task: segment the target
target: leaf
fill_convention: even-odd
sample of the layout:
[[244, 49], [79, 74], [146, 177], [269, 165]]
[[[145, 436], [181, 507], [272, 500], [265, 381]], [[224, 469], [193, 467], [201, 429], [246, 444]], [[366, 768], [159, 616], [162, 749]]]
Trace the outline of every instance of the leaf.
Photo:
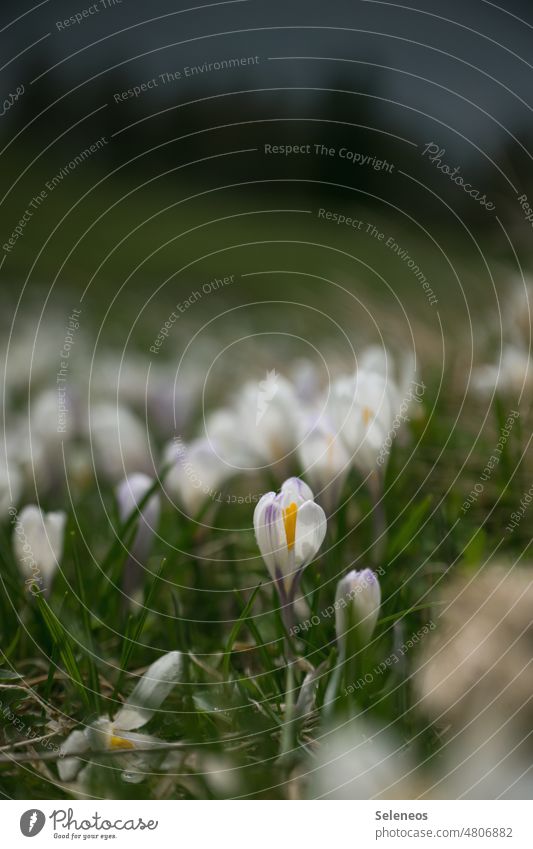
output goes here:
[[[271, 657], [266, 647], [266, 643], [262, 637], [257, 626], [252, 618], [248, 618], [247, 622], [247, 626], [255, 641], [256, 646], [265, 666], [270, 672], [277, 673], [277, 669], [274, 663], [273, 657]], [[275, 674], [273, 674], [272, 679], [279, 692], [281, 693]], [[242, 605], [245, 603], [239, 591], [235, 591]]]
[[231, 655], [234, 643], [242, 627], [248, 618], [248, 615], [252, 607], [253, 603], [262, 584], [260, 583], [253, 591], [248, 601], [237, 620], [235, 622], [230, 632], [224, 653], [222, 668], [224, 678], [228, 681], [230, 671]]
[[377, 620], [377, 626], [382, 625], [392, 621], [399, 620], [412, 613], [417, 611], [430, 609], [437, 606], [441, 606], [447, 604], [448, 602], [433, 601], [423, 604], [414, 606], [384, 617]]
[[37, 603], [42, 615], [45, 624], [54, 643], [58, 649], [60, 657], [71, 680], [80, 696], [87, 707], [89, 707], [89, 701], [80, 670], [74, 654], [71, 638], [64, 628], [44, 597], [40, 593], [37, 597]]
[[22, 632], [22, 628], [18, 628], [12, 640], [6, 649], [2, 652], [4, 659], [8, 660], [17, 647], [21, 637]]
[[251, 695], [255, 707], [267, 715], [277, 728], [282, 726], [282, 719], [272, 708], [269, 700], [261, 688], [256, 678], [240, 678], [236, 683], [243, 695]]
[[149, 610], [151, 601], [167, 560], [163, 558], [158, 571], [154, 578], [146, 596], [142, 610], [135, 622], [132, 615], [128, 621], [127, 631], [122, 644], [122, 652], [120, 664], [120, 671], [116, 685], [114, 689], [111, 701], [115, 701], [118, 694], [121, 688], [124, 676], [126, 673], [133, 650], [139, 639], [143, 629]]
[[319, 681], [328, 664], [328, 660], [321, 663], [318, 667], [308, 672], [301, 686], [295, 708], [295, 716], [303, 718], [313, 712], [316, 706], [316, 692]]
[[24, 677], [19, 673], [13, 670], [4, 669], [0, 669], [0, 680], [12, 680]]
[[90, 618], [87, 603], [84, 584], [81, 572], [77, 550], [73, 539], [72, 547], [79, 598], [81, 605], [81, 618], [83, 626], [86, 646], [85, 656], [87, 660], [89, 684], [91, 692], [91, 698], [95, 711], [99, 713], [101, 695], [99, 681], [99, 676], [94, 657], [95, 653], [92, 635]]
[[197, 709], [203, 712], [215, 714], [227, 723], [231, 722], [231, 718], [229, 717], [226, 708], [229, 706], [223, 701], [226, 697], [223, 691], [220, 687], [215, 686], [205, 690], [196, 690], [193, 695], [192, 699], [194, 704]]

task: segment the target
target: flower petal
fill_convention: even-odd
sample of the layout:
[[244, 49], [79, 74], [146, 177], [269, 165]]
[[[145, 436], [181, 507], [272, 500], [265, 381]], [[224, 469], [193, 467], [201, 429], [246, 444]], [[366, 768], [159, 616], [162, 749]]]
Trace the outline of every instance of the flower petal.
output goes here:
[[272, 577], [275, 581], [280, 573], [285, 574], [288, 567], [288, 555], [282, 511], [279, 497], [273, 492], [268, 492], [259, 500], [254, 512], [254, 529], [259, 550]]
[[326, 531], [327, 523], [325, 513], [319, 505], [312, 501], [306, 501], [298, 510], [296, 529], [295, 552], [295, 564], [298, 569], [308, 565], [315, 556], [323, 542]]
[[313, 501], [313, 493], [308, 485], [302, 480], [296, 477], [291, 477], [284, 482], [281, 488], [282, 502], [282, 506], [285, 507], [292, 502], [294, 502], [298, 505], [306, 501]]
[[[152, 772], [157, 769], [165, 758], [167, 742], [146, 734], [127, 733], [125, 737], [133, 744], [134, 748], [130, 751], [126, 753], [124, 759], [121, 758], [121, 763], [124, 767], [121, 777], [124, 782], [137, 784], [149, 777]], [[136, 751], [137, 747], [151, 750], [140, 752]], [[163, 752], [157, 750], [163, 748]]]
[[377, 624], [381, 602], [381, 590], [378, 578], [374, 572], [368, 568], [361, 571], [353, 570], [340, 580], [337, 586], [336, 597], [336, 628], [338, 645], [342, 654], [346, 652], [346, 644], [349, 639], [350, 629], [354, 629], [354, 638], [365, 644], [369, 642]]
[[253, 452], [264, 462], [275, 463], [295, 449], [296, 415], [297, 402], [294, 390], [289, 381], [274, 371], [267, 373], [266, 379], [257, 383], [250, 381], [243, 386], [236, 401], [236, 411], [241, 423], [240, 430]]
[[334, 432], [333, 428], [324, 424], [315, 426], [299, 445], [298, 452], [301, 465], [313, 485], [313, 489], [317, 492], [317, 500], [328, 510], [333, 511], [337, 505], [344, 483], [350, 467], [350, 456], [343, 440]]
[[64, 782], [69, 782], [75, 779], [83, 764], [81, 759], [72, 755], [85, 754], [89, 748], [89, 742], [84, 732], [80, 730], [74, 730], [63, 743], [60, 748], [60, 757], [57, 763], [57, 767], [60, 779]]
[[113, 732], [113, 727], [111, 722], [107, 716], [101, 716], [88, 725], [84, 732], [85, 737], [88, 742], [89, 749], [94, 750], [104, 750], [110, 747], [110, 743]]
[[174, 651], [164, 655], [151, 665], [139, 681], [125, 704], [118, 712], [113, 723], [113, 728], [119, 731], [126, 731], [138, 728], [147, 723], [168, 695], [176, 683], [180, 680], [182, 672], [182, 656], [180, 652]]

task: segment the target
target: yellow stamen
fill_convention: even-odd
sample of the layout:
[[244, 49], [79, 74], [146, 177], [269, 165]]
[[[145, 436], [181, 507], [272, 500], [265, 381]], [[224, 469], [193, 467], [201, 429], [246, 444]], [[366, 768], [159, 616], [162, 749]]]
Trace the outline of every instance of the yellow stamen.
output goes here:
[[372, 410], [367, 406], [365, 406], [362, 411], [362, 416], [364, 425], [367, 427], [372, 417]]
[[131, 749], [135, 748], [134, 744], [130, 740], [118, 736], [112, 735], [110, 739], [110, 748], [115, 749]]
[[284, 522], [287, 546], [290, 551], [293, 548], [295, 543], [296, 525], [298, 507], [296, 503], [292, 501], [289, 506], [283, 509], [283, 520]]

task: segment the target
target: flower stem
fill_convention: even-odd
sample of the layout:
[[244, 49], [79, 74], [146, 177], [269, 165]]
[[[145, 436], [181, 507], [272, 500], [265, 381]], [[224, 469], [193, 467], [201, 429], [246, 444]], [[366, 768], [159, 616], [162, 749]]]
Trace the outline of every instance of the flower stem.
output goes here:
[[383, 477], [379, 471], [374, 471], [368, 481], [368, 488], [370, 493], [372, 504], [372, 521], [373, 541], [371, 549], [371, 558], [374, 565], [381, 565], [383, 559], [386, 551], [387, 541], [387, 525], [383, 499]]
[[286, 671], [285, 700], [284, 722], [282, 728], [281, 739], [280, 756], [285, 757], [290, 753], [293, 747], [293, 738], [294, 728], [293, 724], [294, 704], [294, 682], [293, 661], [289, 660], [287, 664]]

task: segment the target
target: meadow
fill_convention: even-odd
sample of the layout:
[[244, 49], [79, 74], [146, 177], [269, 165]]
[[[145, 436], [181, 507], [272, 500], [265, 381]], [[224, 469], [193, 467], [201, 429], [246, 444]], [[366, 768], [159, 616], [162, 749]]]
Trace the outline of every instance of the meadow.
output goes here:
[[[9, 260], [13, 280], [24, 280], [29, 257], [36, 257], [31, 279], [50, 280], [50, 288], [26, 291], [20, 305], [6, 299], [5, 426], [2, 474], [0, 783], [9, 798], [407, 798], [525, 793], [522, 718], [524, 707], [519, 650], [528, 633], [509, 611], [532, 597], [527, 576], [530, 476], [529, 335], [524, 318], [527, 288], [502, 272], [498, 280], [504, 319], [488, 306], [469, 332], [469, 312], [458, 309], [465, 294], [430, 241], [374, 210], [331, 202], [337, 218], [324, 221], [314, 198], [297, 197], [289, 211], [266, 195], [249, 204], [178, 207], [154, 221], [144, 197], [113, 206], [113, 228], [106, 226], [105, 200], [83, 208], [93, 231], [81, 239], [75, 210], [60, 238], [71, 248], [61, 261], [51, 244], [40, 254], [46, 218], [37, 215]], [[470, 303], [479, 303], [486, 286], [471, 255], [453, 254]], [[493, 741], [505, 726], [506, 768], [485, 775], [499, 748], [478, 751], [478, 736]], [[435, 309], [406, 260], [385, 245], [390, 237], [425, 272], [438, 301]], [[339, 220], [340, 214], [366, 222], [361, 231]], [[52, 194], [47, 200], [51, 219], [62, 218]], [[168, 207], [162, 196], [151, 200], [154, 210]], [[484, 619], [487, 600], [494, 602], [493, 618]], [[506, 340], [495, 357], [498, 333]], [[517, 671], [509, 683], [501, 669]]]

